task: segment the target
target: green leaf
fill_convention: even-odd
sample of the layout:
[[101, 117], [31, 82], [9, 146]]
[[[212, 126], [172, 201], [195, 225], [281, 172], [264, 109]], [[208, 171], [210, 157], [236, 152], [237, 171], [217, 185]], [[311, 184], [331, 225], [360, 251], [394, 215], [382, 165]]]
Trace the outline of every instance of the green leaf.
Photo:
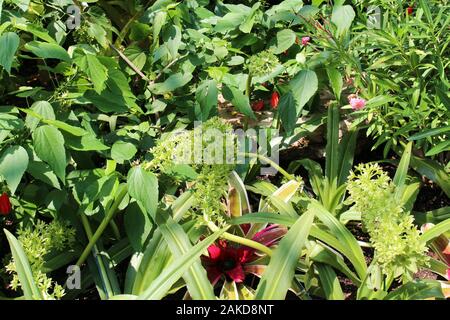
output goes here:
[[276, 45], [274, 48], [273, 52], [276, 54], [280, 54], [289, 49], [295, 42], [297, 36], [296, 36], [295, 32], [289, 29], [286, 29], [279, 31], [276, 36]]
[[49, 102], [45, 101], [38, 101], [32, 104], [30, 109], [34, 113], [26, 111], [30, 111], [27, 109], [21, 109], [27, 113], [25, 122], [26, 126], [33, 132], [38, 125], [41, 119], [48, 119], [55, 120], [55, 114], [52, 106]]
[[420, 241], [425, 242], [425, 243], [443, 234], [449, 230], [450, 230], [450, 219], [447, 219], [443, 221], [432, 227], [424, 232], [420, 237]]
[[0, 36], [0, 65], [10, 74], [12, 63], [19, 45], [20, 40], [19, 36], [15, 33], [11, 32], [7, 32]]
[[131, 245], [136, 252], [141, 252], [143, 249], [146, 241], [152, 230], [153, 224], [149, 216], [145, 211], [146, 210], [141, 208], [137, 202], [132, 202], [127, 208], [124, 215], [124, 224], [125, 230]]
[[98, 139], [97, 139], [95, 135], [91, 133], [87, 133], [89, 134], [81, 136], [66, 135], [65, 140], [67, 146], [72, 149], [78, 151], [100, 151], [107, 150], [110, 148], [105, 145]]
[[82, 71], [85, 72], [92, 82], [94, 86], [95, 91], [99, 94], [104, 90], [106, 86], [106, 82], [108, 79], [108, 70], [105, 65], [100, 62], [97, 57], [91, 54], [86, 54], [80, 58], [75, 60], [75, 61]]
[[287, 135], [291, 135], [295, 128], [298, 119], [297, 116], [297, 111], [296, 107], [298, 104], [291, 90], [279, 98], [280, 99], [278, 108], [280, 113], [280, 116], [282, 123]]
[[5, 179], [8, 186], [12, 194], [14, 194], [20, 182], [23, 175], [28, 167], [29, 159], [28, 155], [26, 151], [23, 147], [19, 146], [11, 146], [4, 151], [0, 159], [0, 175]]
[[295, 99], [296, 103], [296, 117], [298, 116], [303, 108], [309, 100], [313, 97], [316, 92], [318, 88], [318, 80], [317, 76], [315, 72], [310, 70], [302, 70], [291, 80], [289, 85]]
[[338, 175], [339, 171], [339, 124], [340, 120], [339, 107], [336, 103], [328, 107], [327, 130], [326, 160], [326, 167], [325, 172], [329, 182], [337, 184]]
[[445, 126], [443, 127], [435, 128], [423, 131], [413, 135], [414, 136], [409, 137], [408, 140], [411, 141], [419, 140], [430, 136], [434, 136], [449, 132], [450, 132], [450, 126]]
[[28, 166], [27, 171], [30, 174], [35, 178], [57, 189], [61, 189], [57, 176], [55, 175], [49, 165], [41, 161], [30, 161]]
[[12, 0], [11, 2], [18, 6], [22, 11], [26, 12], [28, 10], [30, 2], [30, 0]]
[[319, 263], [316, 266], [319, 276], [321, 287], [325, 293], [325, 298], [328, 300], [345, 300], [345, 298], [337, 276], [332, 267]]
[[235, 106], [239, 111], [240, 112], [249, 117], [253, 119], [256, 119], [252, 109], [251, 109], [248, 96], [247, 96], [237, 88], [232, 86], [224, 86], [222, 90], [223, 95], [225, 99], [231, 102], [233, 106]]
[[32, 271], [27, 257], [23, 249], [21, 244], [8, 230], [4, 229], [7, 239], [9, 243], [16, 270], [22, 290], [24, 294], [25, 298], [30, 300], [34, 299], [38, 300], [43, 298], [39, 289], [33, 278]]
[[58, 177], [64, 182], [65, 178], [66, 158], [66, 154], [64, 146], [64, 138], [62, 134], [57, 129], [53, 127], [48, 125], [44, 125], [37, 128], [33, 133], [33, 143], [35, 151], [39, 158], [48, 163]]
[[134, 167], [129, 171], [127, 181], [129, 194], [135, 199], [141, 202], [143, 206], [149, 215], [153, 218], [155, 217], [158, 201], [158, 180], [154, 174], [145, 170], [140, 166]]
[[256, 2], [252, 7], [250, 12], [243, 23], [239, 26], [239, 29], [244, 33], [250, 33], [253, 27], [256, 18], [257, 12], [261, 4], [258, 2]]
[[343, 86], [343, 81], [342, 76], [338, 70], [336, 68], [332, 67], [328, 67], [326, 70], [328, 75], [331, 87], [333, 90], [336, 100], [339, 102]]
[[204, 80], [199, 86], [196, 91], [196, 99], [199, 104], [200, 109], [198, 111], [196, 108], [196, 118], [202, 121], [205, 121], [217, 113], [218, 91], [217, 86], [217, 82], [214, 80]]
[[407, 146], [405, 148], [398, 167], [395, 174], [393, 181], [396, 186], [398, 190], [402, 189], [406, 181], [411, 156], [412, 148], [412, 142], [409, 142]]
[[[180, 225], [173, 220], [168, 214], [167, 212], [159, 211], [157, 217], [157, 222], [159, 226], [159, 229], [168, 245], [174, 257], [178, 257], [187, 254], [192, 248], [192, 246], [188, 236]], [[207, 274], [200, 261], [198, 260], [192, 264], [188, 271], [184, 273], [183, 278], [185, 280], [190, 296], [196, 300], [211, 300], [215, 299], [213, 287], [208, 279]]]
[[71, 61], [71, 58], [65, 49], [57, 44], [52, 43], [48, 43], [37, 41], [32, 41], [25, 44], [25, 49], [30, 51], [37, 56], [41, 58], [48, 59], [57, 59], [69, 62]]
[[138, 298], [138, 299], [151, 300], [159, 300], [163, 298], [175, 282], [183, 276], [187, 270], [191, 267], [193, 263], [197, 262], [202, 253], [212, 244], [213, 244], [225, 230], [220, 230], [205, 239], [189, 249], [189, 251], [177, 258], [168, 266], [164, 270]]
[[446, 140], [438, 144], [428, 151], [428, 152], [424, 155], [428, 157], [433, 156], [442, 152], [450, 150], [450, 140]]
[[423, 159], [412, 155], [410, 160], [411, 166], [414, 170], [427, 177], [439, 185], [447, 196], [450, 197], [450, 181], [448, 178], [448, 174], [443, 166], [436, 162], [432, 160], [428, 159]]
[[409, 282], [393, 291], [388, 294], [385, 298], [387, 300], [422, 300], [430, 298], [437, 298], [444, 299], [441, 285], [439, 281], [431, 280], [417, 280], [413, 282]]
[[161, 83], [157, 83], [152, 85], [150, 85], [150, 90], [155, 94], [161, 95], [174, 91], [174, 90], [183, 86], [190, 82], [192, 78], [192, 74], [187, 73], [181, 74], [183, 73], [177, 73], [172, 75], [168, 78], [168, 79]]
[[337, 28], [337, 35], [341, 35], [349, 30], [353, 21], [355, 17], [355, 13], [353, 9], [350, 5], [346, 5], [342, 6], [335, 6], [333, 9], [331, 20], [336, 26]]
[[280, 242], [278, 246], [274, 251], [268, 266], [263, 275], [257, 288], [255, 299], [260, 300], [284, 300], [287, 292], [291, 285], [295, 272], [295, 268], [302, 253], [302, 249], [308, 237], [314, 218], [314, 211], [309, 209], [299, 218]]
[[113, 144], [113, 145], [111, 149], [111, 157], [120, 164], [123, 164], [125, 161], [130, 160], [134, 157], [137, 152], [137, 148], [132, 143], [128, 143], [123, 141], [118, 141]]
[[38, 25], [29, 23], [17, 23], [13, 25], [15, 26], [14, 27], [20, 30], [26, 31], [43, 40], [50, 43], [56, 43], [55, 39], [54, 39], [49, 35], [47, 30], [44, 28]]

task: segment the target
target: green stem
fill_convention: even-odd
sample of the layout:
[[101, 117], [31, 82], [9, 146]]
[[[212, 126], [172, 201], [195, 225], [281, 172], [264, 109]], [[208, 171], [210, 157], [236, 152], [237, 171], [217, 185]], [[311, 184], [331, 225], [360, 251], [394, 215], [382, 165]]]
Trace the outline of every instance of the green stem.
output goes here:
[[[127, 193], [126, 185], [122, 185], [121, 189], [118, 192], [118, 194], [114, 202], [103, 220], [99, 226], [96, 231], [89, 240], [89, 242], [82, 253], [76, 264], [77, 266], [81, 266], [85, 261], [89, 255], [95, 244], [103, 233], [106, 228], [114, 216], [120, 204]], [[82, 214], [82, 222], [83, 218], [84, 214]]]
[[246, 94], [250, 100], [251, 91], [252, 75], [249, 73], [246, 84]]
[[[99, 252], [96, 245], [93, 245], [92, 250], [94, 254], [94, 259], [98, 260], [97, 261], [97, 265], [99, 269], [100, 275], [103, 279], [107, 279], [107, 273], [103, 264], [103, 262], [101, 256], [99, 256]], [[82, 224], [84, 228], [89, 241], [90, 243], [93, 237], [92, 229], [90, 225], [86, 215], [82, 214], [81, 217]], [[104, 287], [105, 290], [108, 296], [113, 296], [114, 294], [113, 290], [109, 282], [110, 281], [103, 281]], [[81, 265], [76, 264], [79, 266]]]
[[[247, 246], [262, 252], [266, 254], [270, 257], [272, 256], [272, 250], [266, 246], [258, 242], [245, 238], [231, 234], [227, 232], [225, 232], [220, 236], [227, 240]], [[220, 230], [213, 222], [209, 221], [208, 224], [209, 229], [214, 232]]]

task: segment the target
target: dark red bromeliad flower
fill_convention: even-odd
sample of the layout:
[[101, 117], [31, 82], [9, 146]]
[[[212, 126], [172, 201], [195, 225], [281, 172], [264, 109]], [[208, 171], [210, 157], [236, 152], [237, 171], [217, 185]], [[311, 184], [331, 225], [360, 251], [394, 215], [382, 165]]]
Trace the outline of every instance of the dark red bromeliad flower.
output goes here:
[[264, 102], [263, 100], [260, 100], [253, 102], [251, 108], [255, 111], [261, 111], [264, 107]]
[[6, 216], [10, 213], [11, 209], [11, 204], [8, 196], [7, 193], [3, 193], [0, 197], [0, 214]]
[[[249, 265], [260, 257], [255, 253], [255, 249], [244, 246], [234, 245], [224, 240], [219, 240], [217, 244], [209, 245], [208, 252], [209, 256], [202, 256], [202, 262], [206, 269], [209, 279], [214, 286], [222, 277], [233, 280], [237, 283], [242, 283], [245, 279], [245, 275], [249, 273], [257, 273], [260, 268], [256, 265]], [[252, 240], [268, 246], [272, 246], [287, 232], [286, 228], [276, 225], [272, 225], [255, 234], [252, 238]]]

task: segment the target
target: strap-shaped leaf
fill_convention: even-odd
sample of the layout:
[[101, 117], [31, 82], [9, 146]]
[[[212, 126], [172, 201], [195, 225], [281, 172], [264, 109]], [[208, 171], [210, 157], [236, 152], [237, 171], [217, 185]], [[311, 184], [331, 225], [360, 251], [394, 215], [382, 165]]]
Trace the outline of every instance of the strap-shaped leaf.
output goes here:
[[274, 251], [273, 255], [267, 268], [262, 277], [257, 289], [255, 299], [262, 300], [279, 300], [284, 299], [288, 290], [291, 286], [294, 276], [297, 263], [301, 255], [303, 247], [309, 235], [314, 218], [314, 211], [310, 209], [300, 217], [280, 242], [278, 247]]
[[12, 255], [16, 270], [21, 286], [25, 298], [30, 300], [39, 299], [43, 299], [42, 295], [34, 280], [29, 262], [20, 242], [8, 230], [4, 229], [7, 239], [9, 243]]
[[151, 284], [138, 298], [142, 300], [158, 300], [163, 298], [177, 280], [182, 277], [189, 268], [196, 262], [197, 262], [201, 254], [213, 243], [214, 243], [225, 230], [219, 230], [194, 246], [181, 256], [173, 261]]

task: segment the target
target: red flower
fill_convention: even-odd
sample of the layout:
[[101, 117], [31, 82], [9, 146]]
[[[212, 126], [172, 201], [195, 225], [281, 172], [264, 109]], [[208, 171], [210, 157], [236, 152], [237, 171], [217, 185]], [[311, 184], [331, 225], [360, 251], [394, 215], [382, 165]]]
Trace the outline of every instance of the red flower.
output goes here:
[[413, 7], [408, 7], [406, 11], [407, 15], [412, 15], [413, 13]]
[[[219, 240], [217, 244], [209, 245], [208, 252], [209, 256], [202, 256], [202, 262], [206, 269], [209, 280], [214, 286], [220, 279], [223, 276], [232, 280], [238, 283], [245, 281], [245, 274], [258, 272], [258, 265], [246, 265], [249, 263], [254, 261], [260, 257], [255, 253], [255, 249], [244, 246], [236, 245], [232, 245], [228, 242], [224, 240]], [[286, 228], [276, 225], [272, 225], [255, 234], [252, 239], [253, 240], [265, 245], [270, 246], [276, 243], [286, 232]]]
[[10, 213], [11, 209], [11, 204], [8, 195], [5, 193], [3, 193], [0, 197], [0, 214], [6, 216]]
[[264, 107], [264, 102], [263, 100], [259, 100], [252, 103], [252, 109], [255, 111], [259, 111], [263, 109]]
[[272, 108], [275, 109], [277, 109], [279, 101], [279, 94], [277, 92], [273, 92], [272, 94], [270, 103]]

